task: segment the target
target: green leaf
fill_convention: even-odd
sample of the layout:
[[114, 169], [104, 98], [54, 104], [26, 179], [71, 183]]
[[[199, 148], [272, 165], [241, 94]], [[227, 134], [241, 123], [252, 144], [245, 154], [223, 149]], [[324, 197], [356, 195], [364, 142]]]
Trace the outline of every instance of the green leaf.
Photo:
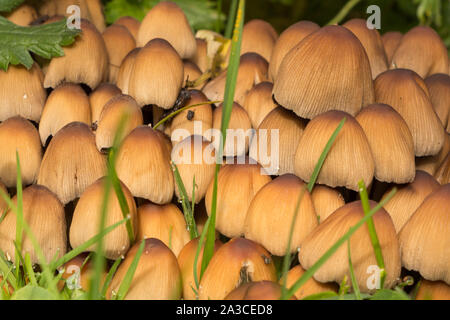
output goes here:
[[235, 24], [231, 46], [231, 50], [227, 72], [224, 97], [222, 118], [221, 125], [222, 138], [219, 144], [219, 149], [216, 155], [216, 163], [213, 190], [211, 213], [210, 217], [211, 221], [208, 228], [201, 268], [201, 275], [205, 270], [211, 259], [214, 252], [215, 240], [215, 224], [217, 203], [218, 183], [218, 174], [223, 156], [223, 150], [226, 139], [226, 133], [230, 119], [233, 105], [240, 59], [240, 55], [242, 39], [242, 34], [245, 12], [245, 0], [240, 0], [236, 15]]
[[30, 54], [32, 52], [44, 58], [49, 59], [53, 57], [63, 56], [64, 52], [61, 46], [66, 46], [73, 43], [80, 30], [73, 29], [69, 29], [66, 24], [66, 19], [57, 22], [45, 25], [24, 27], [16, 25], [0, 15], [0, 68], [6, 71], [10, 63], [14, 65], [20, 64], [24, 65], [27, 69], [31, 68], [34, 62]]
[[0, 12], [10, 12], [14, 9], [20, 5], [25, 1], [23, 0], [0, 0]]
[[[194, 30], [203, 29], [213, 29], [216, 24], [218, 19], [224, 20], [223, 14], [219, 14], [213, 1], [207, 0], [171, 0], [174, 2], [183, 10], [191, 26]], [[131, 16], [142, 21], [148, 11], [161, 0], [112, 0], [106, 4], [105, 9], [106, 22], [112, 24], [119, 18], [123, 16]]]
[[58, 297], [54, 295], [51, 291], [38, 286], [32, 285], [30, 284], [14, 292], [14, 293], [11, 298], [11, 300], [56, 300]]
[[355, 296], [357, 300], [362, 300], [362, 299], [358, 283], [355, 275], [352, 261], [351, 256], [350, 240], [347, 241], [348, 256], [349, 268], [351, 280]]
[[102, 297], [105, 297], [109, 286], [116, 271], [122, 260], [122, 258], [118, 258], [111, 267], [105, 279], [102, 290]]

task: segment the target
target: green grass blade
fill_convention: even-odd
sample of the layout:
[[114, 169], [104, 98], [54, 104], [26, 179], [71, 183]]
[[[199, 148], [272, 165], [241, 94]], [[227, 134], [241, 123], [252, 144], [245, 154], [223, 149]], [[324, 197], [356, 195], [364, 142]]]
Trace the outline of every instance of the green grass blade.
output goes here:
[[[371, 217], [367, 222], [370, 237], [375, 254], [376, 259], [378, 266], [381, 270], [380, 275], [380, 282], [381, 288], [383, 288], [386, 274], [385, 271], [385, 266], [381, 248], [377, 234], [375, 228], [374, 223]], [[362, 179], [358, 184], [361, 201], [365, 216], [370, 212], [370, 207], [368, 195], [366, 187]]]
[[[105, 258], [103, 252], [103, 245], [104, 237], [102, 237], [97, 241], [96, 251], [95, 249], [96, 254], [94, 258], [94, 275], [91, 279], [89, 288], [88, 293], [89, 300], [100, 299], [101, 297], [99, 290], [101, 279], [102, 274], [105, 267]], [[104, 194], [102, 202], [99, 229], [99, 233], [103, 232], [105, 228], [107, 210], [108, 206], [108, 201], [109, 197], [112, 187], [111, 182], [109, 178], [104, 180], [105, 185]]]
[[325, 160], [327, 155], [331, 148], [340, 131], [344, 125], [346, 120], [345, 116], [340, 122], [325, 147], [312, 174], [309, 182], [307, 188], [309, 192], [312, 192], [314, 186], [320, 171]]
[[350, 275], [354, 293], [357, 300], [362, 300], [362, 299], [358, 283], [356, 279], [352, 262], [351, 255], [350, 240], [348, 240], [347, 243], [348, 255], [348, 259]]
[[[288, 237], [288, 243], [285, 255], [283, 260], [282, 271], [283, 282], [282, 287], [282, 293], [281, 297], [284, 299], [287, 293], [286, 280], [287, 282], [287, 274], [291, 263], [290, 254], [290, 250], [294, 231], [295, 223], [297, 218], [300, 205], [305, 192], [305, 188], [302, 188], [297, 201], [294, 214], [292, 220]], [[314, 186], [317, 179], [318, 175], [329, 152], [334, 142], [342, 128], [346, 120], [345, 116], [340, 122], [331, 136], [320, 156], [318, 161], [311, 176], [310, 180], [306, 188], [310, 193]]]
[[205, 101], [207, 102], [203, 102], [191, 105], [186, 106], [179, 109], [171, 113], [162, 119], [153, 126], [153, 129], [157, 130], [156, 129], [167, 121], [175, 116], [180, 113], [191, 108], [192, 108], [203, 105], [210, 105], [220, 103], [223, 101]]
[[232, 0], [231, 3], [229, 11], [227, 23], [225, 31], [225, 38], [231, 38], [233, 30], [234, 19], [236, 12], [238, 1], [239, 0]]
[[[181, 177], [178, 169], [175, 163], [171, 162], [172, 169], [174, 174], [174, 178], [176, 185], [178, 189], [181, 202], [183, 209], [184, 216], [186, 221], [187, 227], [189, 231], [191, 240], [198, 237], [198, 232], [195, 221], [193, 213], [193, 206], [189, 203], [187, 192]], [[195, 176], [194, 178], [194, 184], [195, 182]]]
[[100, 233], [94, 236], [79, 246], [73, 249], [62, 257], [57, 260], [53, 263], [51, 265], [54, 270], [58, 268], [64, 264], [77, 256], [96, 243], [107, 234], [109, 233], [122, 224], [125, 223], [128, 218], [126, 218], [106, 228]]
[[17, 192], [16, 196], [17, 200], [16, 223], [16, 237], [15, 241], [17, 245], [16, 254], [15, 253], [16, 259], [15, 258], [16, 267], [15, 271], [16, 273], [16, 277], [19, 282], [21, 278], [20, 275], [20, 254], [22, 251], [23, 229], [23, 199], [22, 188], [21, 169], [19, 155], [17, 150], [16, 152], [16, 186]]
[[356, 224], [350, 228], [348, 232], [344, 235], [334, 244], [325, 253], [322, 257], [297, 280], [291, 287], [284, 298], [288, 299], [308, 280], [312, 277], [315, 272], [339, 249], [340, 246], [350, 239], [351, 236], [363, 225], [381, 208], [389, 201], [396, 192], [396, 187], [387, 195], [387, 197], [383, 200], [376, 206]]
[[102, 295], [102, 297], [105, 297], [109, 286], [116, 271], [122, 260], [121, 258], [120, 258], [116, 260], [109, 270], [104, 282], [103, 287], [101, 291]]
[[125, 297], [130, 287], [136, 270], [141, 256], [143, 252], [145, 245], [145, 240], [142, 240], [138, 250], [124, 278], [123, 279], [116, 296], [118, 301], [119, 300], [123, 300]]
[[211, 221], [211, 217], [208, 217], [207, 221], [206, 221], [204, 226], [197, 246], [196, 253], [194, 260], [193, 271], [194, 282], [196, 286], [197, 292], [199, 291], [199, 282], [202, 276], [204, 271], [205, 270], [200, 270], [200, 279], [199, 278], [197, 274], [198, 259], [200, 255], [201, 249], [205, 240], [206, 234], [207, 234], [209, 225]]
[[201, 268], [203, 273], [210, 261], [214, 252], [215, 238], [215, 229], [217, 198], [217, 187], [218, 172], [220, 168], [223, 156], [223, 150], [226, 139], [226, 133], [230, 119], [234, 99], [237, 77], [240, 61], [240, 54], [242, 38], [242, 34], [245, 12], [245, 0], [240, 0], [236, 14], [234, 31], [231, 46], [231, 51], [227, 73], [225, 88], [221, 126], [222, 138], [219, 144], [219, 149], [216, 155], [216, 163], [213, 190], [211, 213], [211, 221], [208, 227]]
[[33, 269], [31, 261], [30, 254], [27, 252], [25, 255], [25, 260], [24, 267], [26, 271], [26, 275], [27, 275], [32, 285], [37, 285], [37, 282], [34, 270]]
[[328, 22], [328, 25], [331, 25], [338, 24], [344, 19], [354, 6], [355, 6], [362, 0], [349, 0], [334, 18]]

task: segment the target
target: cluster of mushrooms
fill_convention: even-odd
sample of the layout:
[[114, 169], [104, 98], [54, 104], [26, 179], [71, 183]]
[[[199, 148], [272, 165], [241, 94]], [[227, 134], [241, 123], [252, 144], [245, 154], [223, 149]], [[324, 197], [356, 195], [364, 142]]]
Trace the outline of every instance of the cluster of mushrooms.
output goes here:
[[[273, 260], [286, 253], [289, 232], [299, 194], [309, 180], [321, 153], [342, 118], [347, 118], [325, 161], [312, 192], [304, 194], [295, 223], [290, 253], [298, 253], [298, 263], [286, 274], [289, 287], [365, 214], [357, 193], [360, 179], [368, 186], [372, 208], [396, 186], [398, 193], [372, 217], [385, 261], [385, 288], [391, 288], [400, 283], [405, 275], [413, 274], [421, 283], [417, 298], [450, 299], [450, 90], [449, 59], [445, 45], [433, 29], [419, 25], [405, 34], [389, 32], [381, 36], [376, 29], [368, 29], [365, 20], [353, 19], [341, 25], [320, 26], [307, 20], [295, 23], [279, 35], [268, 22], [253, 19], [244, 25], [239, 71], [229, 129], [257, 130], [240, 150], [225, 145], [225, 156], [245, 159], [243, 163], [226, 163], [219, 170], [216, 226], [217, 238], [214, 254], [195, 293], [193, 265], [199, 239], [191, 240], [179, 201], [180, 197], [170, 162], [177, 145], [192, 147], [192, 157], [203, 152], [211, 143], [203, 132], [194, 132], [194, 122], [200, 122], [203, 130], [221, 127], [222, 105], [203, 104], [183, 111], [156, 129], [152, 127], [175, 108], [211, 101], [223, 101], [229, 54], [219, 34], [204, 29], [194, 35], [182, 10], [173, 2], [160, 2], [149, 11], [142, 22], [124, 16], [106, 28], [100, 0], [48, 0], [39, 9], [23, 4], [6, 18], [21, 25], [59, 21], [72, 3], [81, 7], [81, 32], [73, 45], [64, 48], [64, 56], [47, 61], [37, 57], [32, 69], [12, 64], [7, 71], [0, 71], [0, 187], [13, 197], [16, 184], [16, 149], [20, 157], [23, 185], [23, 214], [49, 261], [98, 234], [107, 168], [106, 150], [111, 148], [122, 114], [127, 115], [115, 168], [129, 207], [136, 242], [131, 244], [124, 224], [105, 236], [104, 245], [106, 259], [124, 258], [108, 289], [108, 298], [116, 292], [137, 251], [141, 239], [146, 244], [126, 299], [277, 299], [282, 291]], [[200, 232], [211, 210], [215, 163], [181, 163], [177, 166], [190, 200], [195, 176], [195, 219]], [[347, 246], [342, 246], [295, 294], [296, 300], [325, 291], [337, 291], [345, 276], [350, 280]], [[368, 270], [377, 264], [367, 226], [361, 227], [349, 240], [355, 277], [362, 292], [373, 293]], [[279, 164], [275, 175], [264, 174], [261, 165], [249, 154], [260, 130], [279, 129]], [[8, 211], [0, 225], [0, 249], [14, 261], [16, 218], [2, 199], [0, 212]], [[109, 197], [106, 227], [124, 219], [115, 193]], [[81, 286], [87, 291], [92, 263], [83, 264], [87, 251], [66, 264], [81, 266]], [[29, 238], [25, 236], [22, 253], [29, 252], [33, 263], [39, 262]], [[182, 127], [193, 136], [171, 140], [171, 132]], [[222, 62], [216, 62], [220, 50], [226, 51]]]

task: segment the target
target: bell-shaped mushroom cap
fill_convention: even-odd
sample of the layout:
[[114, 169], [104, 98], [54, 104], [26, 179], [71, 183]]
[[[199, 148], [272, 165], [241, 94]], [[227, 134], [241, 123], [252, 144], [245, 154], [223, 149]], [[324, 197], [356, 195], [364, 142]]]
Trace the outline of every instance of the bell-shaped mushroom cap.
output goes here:
[[42, 144], [45, 145], [49, 137], [53, 136], [62, 128], [69, 123], [78, 121], [91, 126], [91, 111], [88, 97], [81, 87], [79, 85], [70, 83], [63, 83], [51, 92], [45, 104], [39, 125], [39, 132]]
[[[262, 187], [271, 181], [271, 177], [265, 173], [263, 168], [258, 164], [254, 164], [247, 160], [246, 163], [227, 164], [221, 167], [218, 176], [218, 190], [220, 190], [220, 195], [217, 199], [216, 212], [216, 228], [222, 234], [230, 238], [244, 235], [244, 224], [249, 206], [255, 195]], [[211, 215], [211, 210], [214, 181], [211, 181], [206, 194], [205, 204], [208, 215]]]
[[327, 185], [331, 187], [343, 186], [347, 188], [355, 191], [359, 190], [358, 183], [362, 178], [367, 186], [370, 184], [373, 178], [375, 166], [373, 156], [366, 136], [360, 124], [350, 115], [341, 111], [329, 111], [318, 116], [309, 122], [306, 127], [301, 138], [295, 154], [295, 174], [305, 181], [309, 181], [318, 160], [331, 136], [341, 120], [345, 117], [346, 119], [345, 123], [338, 135], [324, 162], [317, 179], [317, 183]]
[[444, 142], [443, 146], [440, 151], [436, 155], [432, 156], [422, 157], [416, 157], [416, 169], [428, 172], [429, 174], [434, 175], [440, 167], [444, 160], [446, 156], [450, 151], [450, 134], [445, 134]]
[[[311, 295], [317, 294], [325, 292], [338, 292], [338, 286], [334, 283], [322, 283], [317, 281], [312, 277], [306, 281], [294, 294], [296, 298], [300, 300], [307, 297]], [[286, 285], [289, 288], [306, 272], [301, 265], [298, 265], [289, 270], [287, 274]], [[284, 278], [280, 278], [280, 284], [282, 284]]]
[[234, 238], [220, 247], [213, 256], [204, 273], [199, 286], [199, 300], [220, 300], [225, 298], [230, 292], [243, 283], [251, 281], [259, 281], [263, 280], [276, 281], [276, 271], [274, 263], [269, 252], [260, 245], [250, 240], [243, 238]]
[[[195, 238], [190, 241], [183, 247], [178, 256], [178, 262], [182, 276], [183, 288], [183, 300], [193, 300], [197, 299], [197, 295], [192, 288], [196, 288], [194, 277], [194, 263], [199, 242], [199, 238]], [[197, 279], [200, 279], [200, 275], [203, 256], [204, 244], [203, 244], [199, 253], [197, 261]], [[214, 248], [214, 253], [221, 247], [222, 243], [216, 238]]]
[[44, 81], [44, 87], [47, 88], [51, 87], [54, 88], [63, 82], [83, 83], [87, 85], [92, 89], [96, 88], [101, 82], [107, 79], [109, 62], [106, 46], [101, 34], [88, 20], [81, 19], [81, 35], [77, 37], [73, 45], [63, 48], [64, 52], [64, 56], [53, 58], [50, 62]]
[[450, 77], [448, 74], [444, 74], [435, 74], [426, 78], [425, 83], [429, 91], [431, 101], [434, 108], [444, 127], [449, 134], [450, 132], [450, 128], [448, 124], [450, 120]]
[[64, 205], [71, 201], [80, 196], [86, 188], [106, 173], [106, 157], [97, 150], [95, 143], [95, 137], [87, 124], [78, 122], [73, 122], [60, 129], [50, 142], [43, 157], [38, 176], [37, 183], [47, 187], [56, 194]]
[[121, 25], [127, 28], [128, 30], [134, 38], [135, 39], [137, 39], [139, 29], [141, 24], [140, 21], [133, 17], [129, 16], [122, 16], [113, 23], [116, 25]]
[[[181, 273], [178, 266], [177, 259], [170, 249], [161, 241], [153, 238], [152, 238], [145, 240], [144, 250], [138, 262], [137, 267], [132, 279], [130, 287], [125, 296], [124, 300], [180, 300], [182, 292], [182, 284]], [[112, 280], [107, 293], [107, 298], [109, 299], [118, 293], [120, 287], [139, 249], [140, 243], [139, 241], [128, 252], [124, 260], [120, 265]]]
[[120, 89], [114, 85], [109, 83], [103, 83], [96, 88], [89, 96], [89, 100], [91, 108], [91, 120], [93, 124], [98, 122], [101, 113], [104, 107], [108, 101], [114, 97], [119, 95], [122, 93]]
[[423, 278], [420, 282], [419, 287], [415, 299], [418, 300], [450, 300], [450, 286], [442, 281], [429, 281]]
[[127, 54], [127, 55], [123, 60], [118, 72], [116, 83], [117, 87], [125, 94], [129, 94], [129, 87], [130, 77], [132, 73], [136, 59], [137, 56], [141, 49], [142, 48], [135, 48]]
[[326, 26], [306, 37], [292, 49], [288, 53], [283, 60], [279, 68], [274, 85], [274, 99], [282, 106], [293, 111], [301, 117], [310, 119], [329, 110], [342, 110], [354, 115], [364, 106], [373, 103], [374, 97], [372, 78], [369, 61], [363, 46], [356, 36], [346, 28], [339, 26]]
[[390, 64], [393, 56], [397, 48], [400, 43], [403, 36], [403, 34], [399, 32], [391, 31], [392, 32], [387, 32], [381, 36], [388, 62], [389, 66]]
[[413, 28], [403, 36], [392, 58], [390, 68], [392, 69], [401, 68], [413, 70], [423, 78], [436, 73], [448, 73], [449, 67], [448, 54], [445, 44], [435, 30], [427, 26], [418, 26]]
[[250, 156], [255, 159], [272, 175], [281, 175], [287, 173], [294, 173], [294, 163], [296, 150], [306, 125], [304, 120], [298, 117], [291, 111], [281, 107], [277, 107], [269, 113], [260, 124], [252, 140], [250, 148]]
[[132, 131], [123, 141], [117, 156], [116, 164], [116, 168], [119, 179], [125, 183], [135, 197], [139, 197], [147, 199], [158, 204], [164, 204], [170, 202], [173, 196], [174, 188], [173, 174], [170, 165], [170, 154], [161, 137], [155, 130], [147, 126], [139, 126]]
[[440, 168], [437, 171], [435, 175], [436, 178], [439, 183], [443, 185], [443, 184], [447, 184], [450, 183], [450, 153], [449, 153], [442, 163]]
[[[242, 284], [227, 295], [224, 300], [280, 300], [282, 293], [282, 286], [278, 283], [266, 280], [262, 280], [264, 281], [248, 282]], [[289, 299], [292, 300], [297, 300], [295, 296], [294, 296]]]
[[374, 82], [376, 102], [390, 105], [401, 115], [406, 122], [413, 136], [415, 153], [416, 156], [436, 155], [442, 147], [444, 140], [444, 131], [441, 123], [433, 108], [425, 82], [413, 71], [404, 69], [396, 69], [387, 71], [379, 75]]
[[[64, 210], [63, 206], [54, 193], [53, 193], [43, 186], [37, 185], [32, 185], [23, 190], [23, 207], [22, 212], [24, 221], [26, 222], [37, 241], [47, 262], [55, 258], [62, 257], [66, 252], [66, 224]], [[13, 211], [9, 209], [0, 225], [0, 247], [7, 257], [15, 260], [16, 223], [17, 219]], [[23, 257], [29, 252], [32, 264], [40, 262], [37, 253], [35, 252], [33, 244], [29, 236], [24, 231], [21, 253]], [[17, 195], [12, 200], [15, 205], [17, 205]]]
[[38, 15], [35, 9], [31, 6], [27, 4], [23, 4], [18, 7], [14, 9], [11, 13], [6, 14], [5, 17], [10, 21], [17, 25], [22, 26], [27, 26], [32, 22], [38, 17]]
[[[242, 106], [248, 91], [252, 89], [254, 85], [267, 80], [268, 67], [268, 63], [264, 58], [257, 54], [252, 52], [244, 54], [240, 57], [240, 63], [237, 76], [235, 96], [234, 100]], [[227, 69], [204, 86], [203, 91], [208, 98], [212, 101], [223, 101], [226, 81]]]
[[[205, 138], [209, 139], [209, 133], [212, 126], [212, 117], [213, 112], [210, 104], [203, 104], [198, 106], [187, 109], [174, 116], [170, 124], [170, 130], [171, 140], [174, 145], [189, 136], [194, 135], [201, 135]], [[194, 105], [209, 101], [201, 91], [197, 90], [190, 90], [189, 92], [190, 98], [183, 104], [186, 106]]]
[[153, 7], [147, 14], [141, 24], [138, 35], [137, 42], [137, 46], [143, 46], [152, 39], [159, 38], [165, 39], [167, 41], [174, 47], [182, 59], [187, 59], [193, 57], [196, 52], [196, 43], [195, 38], [187, 19], [184, 13], [176, 3], [168, 1], [162, 1]]
[[441, 280], [450, 285], [450, 209], [450, 184], [446, 184], [437, 189], [428, 196], [418, 208], [400, 231], [399, 236], [402, 258], [402, 264], [406, 269], [418, 271], [425, 279], [433, 281]]
[[[423, 171], [418, 170], [416, 174], [413, 182], [401, 186], [397, 186], [398, 190], [394, 196], [384, 205], [384, 209], [390, 214], [397, 232], [398, 233], [404, 225], [422, 203], [425, 198], [432, 192], [439, 188], [439, 184], [433, 176]], [[392, 188], [389, 188], [383, 196], [382, 200], [388, 195]]]
[[[234, 102], [231, 113], [227, 130], [227, 136], [224, 147], [223, 153], [225, 157], [243, 156], [248, 152], [249, 148], [250, 140], [253, 134], [250, 118], [244, 108], [242, 108], [240, 104]], [[221, 130], [223, 107], [223, 103], [213, 110], [213, 123], [212, 127], [217, 130]], [[217, 151], [218, 150], [220, 141], [219, 137], [213, 136], [211, 138]]]
[[141, 240], [149, 238], [155, 238], [160, 240], [171, 249], [177, 257], [181, 250], [190, 240], [189, 232], [187, 229], [186, 222], [183, 214], [178, 207], [171, 203], [164, 205], [159, 205], [150, 203], [146, 203], [138, 207], [137, 213], [138, 217], [137, 239]]
[[42, 157], [42, 148], [37, 130], [28, 120], [20, 117], [12, 117], [0, 124], [0, 179], [8, 188], [16, 186], [17, 173], [16, 168], [17, 164], [16, 157], [16, 153], [18, 153], [21, 167], [22, 182], [25, 186], [31, 184], [36, 181], [41, 163]]
[[[354, 201], [340, 208], [333, 213], [308, 235], [301, 245], [301, 249], [299, 253], [299, 260], [302, 266], [307, 270], [340, 238], [352, 227], [364, 217], [364, 212], [360, 201]], [[395, 285], [401, 271], [400, 250], [395, 228], [389, 215], [384, 209], [381, 209], [372, 217], [383, 255], [386, 275], [384, 287], [389, 288]], [[377, 278], [377, 264], [368, 229], [363, 225], [350, 238], [350, 244], [351, 258], [356, 279], [361, 292], [372, 292], [370, 277]], [[313, 276], [318, 282], [336, 282], [341, 283], [345, 276], [350, 280], [347, 246], [342, 245], [334, 254]], [[377, 204], [370, 200], [370, 207], [374, 208]], [[374, 287], [378, 284], [375, 280]]]
[[381, 73], [388, 69], [388, 63], [382, 40], [380, 35], [377, 29], [368, 29], [366, 20], [362, 19], [352, 19], [343, 24], [343, 26], [348, 29], [359, 39], [365, 50], [369, 59], [369, 61], [372, 73], [372, 78], [374, 79]]
[[121, 95], [116, 96], [107, 102], [102, 111], [99, 119], [96, 132], [95, 131], [97, 149], [101, 151], [112, 147], [117, 133], [117, 129], [123, 120], [122, 136], [118, 137], [120, 141], [130, 133], [135, 128], [143, 124], [143, 117], [141, 109], [136, 102], [131, 96], [121, 94]]
[[315, 210], [320, 222], [323, 221], [335, 211], [341, 207], [345, 205], [345, 201], [341, 193], [335, 189], [328, 187], [324, 185], [315, 185], [311, 193], [311, 196]]
[[128, 90], [130, 95], [134, 97], [140, 106], [151, 104], [156, 105], [164, 109], [170, 109], [174, 104], [178, 96], [180, 90], [183, 84], [184, 74], [183, 63], [179, 56], [172, 46], [165, 40], [157, 38], [152, 40], [138, 52], [130, 76]]
[[17, 115], [38, 122], [41, 116], [42, 111], [46, 98], [46, 92], [43, 86], [43, 73], [38, 65], [34, 63], [31, 69], [27, 70], [24, 66], [20, 66], [10, 65], [7, 72], [0, 70], [0, 98], [2, 105], [0, 109], [0, 121], [4, 121], [9, 118], [13, 117]]
[[105, 28], [105, 18], [104, 18], [102, 5], [100, 0], [45, 0], [39, 7], [39, 13], [42, 15], [47, 15], [51, 17], [55, 15], [64, 16], [68, 17], [74, 12], [68, 9], [69, 6], [74, 5], [78, 6], [80, 10], [81, 18], [86, 19], [92, 22], [101, 33]]
[[274, 28], [267, 22], [263, 20], [257, 19], [253, 19], [248, 22], [244, 25], [242, 35], [242, 39], [241, 54], [249, 52], [254, 52], [260, 55], [268, 61], [270, 60], [272, 53], [273, 48], [278, 37], [278, 35]]
[[269, 75], [271, 80], [275, 81], [279, 67], [283, 59], [289, 51], [308, 35], [320, 29], [319, 25], [313, 22], [307, 21], [299, 21], [289, 27], [281, 33], [275, 44], [270, 58], [269, 71]]
[[278, 256], [283, 256], [286, 252], [289, 231], [293, 222], [296, 207], [299, 196], [303, 193], [302, 198], [295, 222], [293, 236], [291, 243], [290, 252], [295, 252], [305, 238], [318, 224], [316, 213], [309, 193], [306, 189], [305, 183], [292, 174], [285, 174], [268, 183], [258, 191], [251, 202], [247, 212], [244, 229], [246, 238], [257, 242], [264, 246], [271, 253]]
[[136, 43], [134, 38], [131, 34], [126, 27], [119, 25], [114, 24], [105, 29], [102, 35], [106, 46], [109, 58], [109, 74], [108, 79], [110, 83], [115, 83], [117, 78], [118, 72], [123, 60], [131, 50], [132, 50], [136, 47]]
[[[192, 201], [193, 188], [194, 188], [193, 182], [195, 178], [195, 203], [199, 203], [204, 197], [210, 182], [214, 179], [215, 165], [215, 150], [213, 145], [202, 137], [203, 136], [195, 135], [184, 139], [173, 147], [171, 155], [172, 162], [177, 166], [180, 176], [187, 193], [189, 201]], [[180, 190], [176, 186], [175, 191], [176, 196], [181, 200]]]
[[384, 104], [374, 104], [362, 109], [356, 117], [356, 119], [363, 129], [369, 143], [375, 163], [375, 178], [380, 181], [399, 183], [407, 183], [413, 181], [415, 174], [415, 168], [414, 145], [413, 137], [406, 123], [399, 113], [389, 106]]
[[194, 63], [199, 67], [203, 74], [205, 72], [211, 67], [209, 62], [208, 51], [208, 45], [206, 41], [204, 39], [196, 38], [196, 53], [193, 58], [191, 58]]
[[[99, 233], [99, 225], [101, 220], [102, 210], [101, 211], [106, 185], [106, 178], [101, 178], [85, 189], [76, 205], [70, 227], [69, 234], [71, 247], [76, 248]], [[114, 260], [120, 257], [126, 253], [130, 246], [130, 241], [125, 222], [103, 237], [104, 254], [106, 258]], [[109, 227], [123, 219], [123, 213], [116, 193], [113, 190], [108, 197], [108, 204], [105, 223], [105, 227]], [[136, 234], [137, 219], [136, 206], [133, 197], [127, 187], [120, 181], [120, 186], [125, 197], [129, 211], [127, 214], [130, 218], [131, 223], [134, 234]], [[95, 251], [97, 246], [95, 244], [86, 249], [86, 251]]]
[[272, 94], [273, 84], [269, 82], [261, 82], [252, 88], [247, 94], [244, 101], [243, 107], [247, 112], [250, 118], [251, 122], [253, 128], [257, 128], [263, 120], [271, 111], [277, 107], [272, 98]]

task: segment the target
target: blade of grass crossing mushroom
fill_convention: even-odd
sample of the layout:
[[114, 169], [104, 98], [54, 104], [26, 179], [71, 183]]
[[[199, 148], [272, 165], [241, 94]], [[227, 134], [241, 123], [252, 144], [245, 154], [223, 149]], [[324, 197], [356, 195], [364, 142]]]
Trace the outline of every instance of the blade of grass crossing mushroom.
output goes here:
[[126, 274], [123, 279], [116, 296], [115, 297], [116, 300], [123, 300], [125, 297], [130, 287], [141, 256], [143, 252], [145, 245], [145, 240], [142, 240], [137, 252]]
[[108, 273], [105, 279], [102, 290], [101, 289], [101, 294], [103, 298], [106, 297], [107, 290], [117, 269], [120, 264], [122, 260], [122, 258], [118, 258], [113, 264], [108, 272]]
[[351, 255], [350, 240], [348, 240], [347, 243], [348, 255], [348, 259], [350, 275], [351, 281], [353, 288], [354, 293], [357, 300], [362, 300], [362, 299], [358, 283], [356, 279], [352, 262]]
[[180, 113], [191, 108], [192, 108], [203, 105], [209, 105], [216, 104], [221, 102], [223, 101], [207, 101], [203, 102], [186, 106], [179, 109], [171, 113], [162, 119], [153, 126], [153, 130], [154, 128], [156, 130], [159, 126], [163, 124], [167, 121], [175, 116]]
[[7, 280], [14, 290], [17, 290], [17, 281], [13, 272], [11, 271], [14, 269], [14, 265], [8, 265], [7, 259], [6, 258], [4, 252], [0, 250], [0, 272], [2, 273], [3, 277], [3, 281]]
[[[23, 232], [24, 231], [31, 242], [34, 250], [38, 258], [39, 263], [43, 271], [43, 279], [45, 282], [46, 288], [53, 292], [59, 298], [59, 293], [56, 286], [56, 282], [54, 281], [54, 277], [46, 260], [42, 250], [36, 238], [27, 223], [23, 218], [23, 206], [21, 172], [20, 161], [18, 153], [16, 151], [16, 162], [17, 164], [16, 169], [17, 189], [16, 193], [17, 201], [17, 205], [14, 204], [9, 196], [4, 191], [0, 189], [0, 195], [7, 203], [9, 207], [16, 216], [16, 223], [20, 222], [20, 226], [22, 230], [18, 238], [19, 233], [17, 232], [18, 224], [16, 226], [16, 243], [18, 248], [21, 248]], [[16, 249], [15, 252], [15, 258], [16, 269], [20, 267], [20, 251]], [[16, 272], [16, 278], [17, 288], [21, 288], [20, 272]], [[17, 242], [18, 239], [21, 242]]]
[[196, 286], [196, 295], [198, 295], [199, 285], [204, 270], [200, 270], [200, 277], [198, 277], [197, 272], [198, 259], [200, 255], [201, 249], [205, 240], [205, 238], [207, 234], [209, 225], [211, 221], [211, 217], [209, 217], [206, 221], [198, 243], [194, 260], [193, 272], [194, 282]]
[[296, 221], [300, 205], [302, 199], [307, 188], [310, 193], [314, 186], [317, 179], [318, 175], [327, 156], [333, 144], [344, 124], [346, 120], [345, 116], [340, 122], [331, 136], [319, 158], [317, 163], [312, 174], [309, 182], [307, 186], [302, 188], [299, 195], [296, 205], [290, 228], [288, 239], [288, 243], [285, 256], [283, 260], [281, 277], [283, 278], [282, 293], [282, 297], [286, 296], [287, 286], [286, 288], [287, 275], [289, 268], [291, 264], [291, 257], [290, 250], [294, 231], [295, 221]]
[[[386, 274], [385, 271], [385, 266], [381, 248], [379, 241], [374, 224], [373, 220], [371, 217], [367, 222], [370, 237], [375, 254], [376, 259], [378, 266], [381, 270], [380, 275], [380, 288], [383, 288]], [[368, 195], [366, 187], [362, 179], [358, 184], [361, 201], [365, 216], [370, 212], [370, 207]]]
[[51, 264], [53, 270], [58, 268], [78, 255], [84, 252], [88, 248], [99, 241], [99, 240], [119, 226], [127, 221], [130, 218], [126, 218], [121, 220], [114, 224], [106, 228], [101, 232], [89, 239], [85, 242], [79, 246], [73, 249], [62, 257], [57, 260]]
[[[179, 173], [179, 171], [175, 163], [171, 162], [172, 169], [174, 174], [174, 179], [180, 194], [180, 201], [182, 205], [184, 215], [189, 233], [190, 233], [190, 238], [191, 240], [198, 237], [198, 231], [196, 226], [194, 217], [193, 212], [193, 203], [192, 207], [189, 201], [186, 189]], [[195, 185], [195, 176], [194, 178], [194, 187]]]
[[245, 0], [240, 0], [236, 14], [235, 23], [231, 46], [231, 51], [227, 73], [225, 88], [221, 127], [221, 136], [218, 153], [216, 155], [216, 163], [212, 199], [211, 216], [211, 221], [208, 228], [203, 256], [201, 269], [203, 273], [212, 257], [214, 251], [215, 241], [215, 227], [217, 200], [218, 184], [217, 185], [218, 173], [222, 161], [224, 144], [226, 140], [226, 133], [230, 119], [233, 105], [238, 71], [240, 60], [240, 55], [242, 38], [242, 34], [245, 12]]
[[17, 176], [16, 183], [17, 201], [16, 224], [16, 237], [15, 241], [17, 245], [18, 249], [16, 249], [15, 259], [16, 267], [15, 271], [17, 280], [20, 280], [20, 261], [19, 256], [22, 249], [23, 231], [23, 213], [22, 188], [21, 169], [19, 155], [17, 150], [16, 153], [16, 164]]
[[[88, 294], [89, 300], [96, 300], [100, 298], [100, 293], [99, 288], [101, 279], [101, 275], [104, 269], [105, 265], [105, 259], [103, 255], [103, 236], [97, 241], [96, 251], [95, 249], [96, 254], [94, 260], [94, 275], [91, 280], [89, 289]], [[105, 180], [105, 186], [101, 209], [101, 213], [99, 227], [99, 233], [103, 232], [105, 228], [107, 210], [108, 206], [108, 201], [112, 186], [110, 177], [109, 176]]]
[[390, 200], [397, 190], [395, 187], [385, 198], [357, 223], [353, 227], [337, 241], [320, 257], [314, 265], [310, 268], [296, 281], [282, 298], [284, 300], [288, 299], [307, 281], [311, 278], [314, 274], [339, 248], [342, 245], [349, 240], [352, 235], [363, 225], [381, 208]]

